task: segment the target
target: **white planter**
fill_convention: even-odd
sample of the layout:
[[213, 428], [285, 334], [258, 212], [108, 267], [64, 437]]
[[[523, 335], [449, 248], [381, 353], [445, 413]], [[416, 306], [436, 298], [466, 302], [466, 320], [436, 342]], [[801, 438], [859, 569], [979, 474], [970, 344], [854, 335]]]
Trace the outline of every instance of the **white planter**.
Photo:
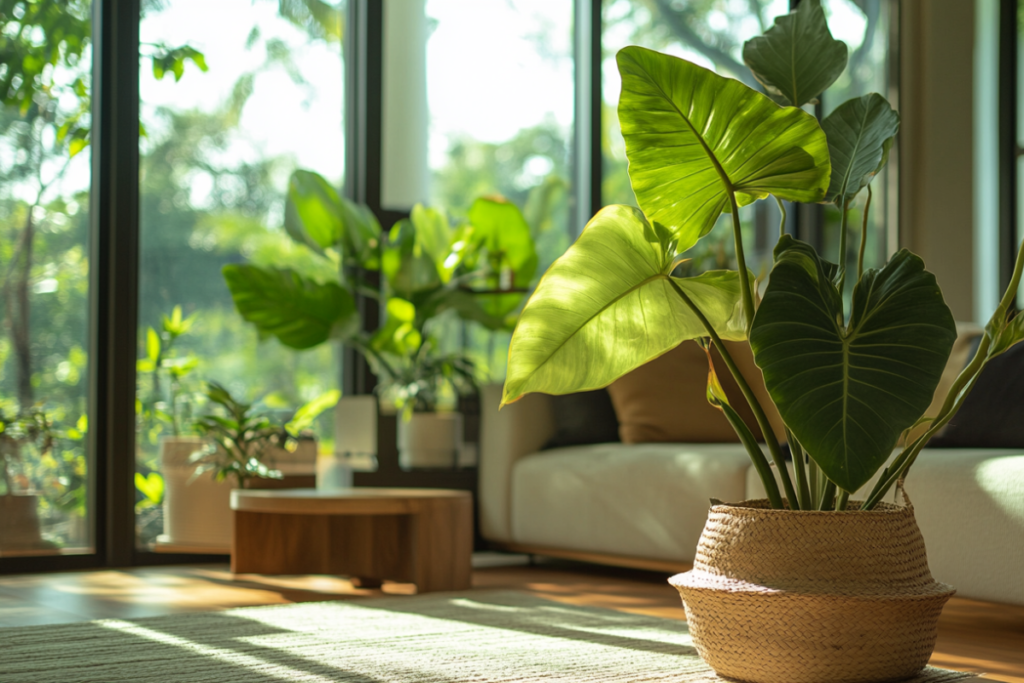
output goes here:
[[461, 413], [413, 413], [410, 421], [399, 417], [397, 435], [400, 466], [404, 469], [435, 468], [452, 468], [461, 462], [460, 455], [463, 449], [463, 417]]
[[232, 532], [232, 517], [230, 507], [230, 492], [234, 485], [232, 480], [216, 482], [210, 472], [193, 478], [196, 465], [188, 461], [192, 453], [203, 448], [206, 442], [201, 437], [171, 437], [161, 439], [160, 446], [161, 473], [164, 479], [164, 534], [158, 538], [159, 544], [167, 546], [181, 546], [200, 551], [207, 548], [210, 552], [225, 553], [230, 551]]

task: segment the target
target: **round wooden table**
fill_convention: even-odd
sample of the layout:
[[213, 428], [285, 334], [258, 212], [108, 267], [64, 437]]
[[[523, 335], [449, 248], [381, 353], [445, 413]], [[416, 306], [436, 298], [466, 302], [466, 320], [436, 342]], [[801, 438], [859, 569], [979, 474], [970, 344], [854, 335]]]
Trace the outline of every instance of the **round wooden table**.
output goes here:
[[417, 592], [469, 589], [473, 535], [471, 494], [465, 491], [426, 489], [352, 488], [334, 491], [320, 491], [313, 489], [259, 490], [233, 489], [230, 502], [234, 517], [231, 568], [236, 573], [291, 574], [326, 574], [350, 576], [357, 585], [371, 588], [386, 579], [417, 584]]

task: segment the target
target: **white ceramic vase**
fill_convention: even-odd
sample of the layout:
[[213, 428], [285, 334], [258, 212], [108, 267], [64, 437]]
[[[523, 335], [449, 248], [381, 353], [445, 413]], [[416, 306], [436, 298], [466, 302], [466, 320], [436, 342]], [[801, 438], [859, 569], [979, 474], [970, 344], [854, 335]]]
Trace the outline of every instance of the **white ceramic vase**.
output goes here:
[[400, 465], [403, 469], [454, 468], [461, 460], [461, 453], [463, 449], [463, 415], [457, 412], [439, 413], [428, 413], [413, 413], [409, 421], [399, 417], [397, 435]]

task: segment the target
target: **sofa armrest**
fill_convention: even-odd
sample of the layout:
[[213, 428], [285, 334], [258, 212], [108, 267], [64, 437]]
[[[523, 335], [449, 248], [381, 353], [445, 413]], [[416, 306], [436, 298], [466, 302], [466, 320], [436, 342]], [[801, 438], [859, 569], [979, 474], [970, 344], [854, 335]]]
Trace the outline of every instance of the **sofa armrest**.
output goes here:
[[479, 520], [481, 535], [486, 539], [494, 541], [511, 541], [510, 502], [511, 472], [517, 460], [540, 449], [554, 435], [555, 425], [552, 410], [552, 398], [544, 394], [530, 394], [498, 411], [502, 389], [501, 385], [491, 385], [481, 388], [481, 420], [478, 497]]

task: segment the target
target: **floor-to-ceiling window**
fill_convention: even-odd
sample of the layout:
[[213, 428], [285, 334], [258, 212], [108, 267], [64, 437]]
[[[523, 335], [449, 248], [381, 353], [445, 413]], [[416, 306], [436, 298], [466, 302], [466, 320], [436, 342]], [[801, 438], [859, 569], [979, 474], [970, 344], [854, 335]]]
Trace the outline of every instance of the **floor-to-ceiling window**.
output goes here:
[[[163, 532], [160, 443], [195, 434], [194, 418], [212, 409], [203, 396], [210, 380], [223, 385], [236, 398], [285, 421], [297, 408], [341, 384], [337, 350], [330, 343], [302, 352], [286, 348], [275, 339], [265, 339], [237, 313], [220, 270], [224, 264], [246, 262], [274, 268], [292, 268], [320, 282], [338, 278], [338, 267], [288, 236], [284, 227], [285, 197], [290, 174], [297, 169], [316, 171], [339, 189], [344, 182], [344, 2], [279, 2], [268, 0], [173, 0], [144, 7], [140, 33], [141, 72], [140, 211], [138, 410], [138, 524], [140, 545], [149, 545]], [[328, 413], [313, 426], [324, 449], [329, 451], [332, 434]]]
[[89, 304], [89, 220], [92, 56], [91, 1], [69, 0], [64, 2], [6, 3], [0, 15], [0, 266], [0, 557], [90, 553], [93, 547], [90, 475], [94, 455], [84, 445], [89, 422], [87, 401]]

